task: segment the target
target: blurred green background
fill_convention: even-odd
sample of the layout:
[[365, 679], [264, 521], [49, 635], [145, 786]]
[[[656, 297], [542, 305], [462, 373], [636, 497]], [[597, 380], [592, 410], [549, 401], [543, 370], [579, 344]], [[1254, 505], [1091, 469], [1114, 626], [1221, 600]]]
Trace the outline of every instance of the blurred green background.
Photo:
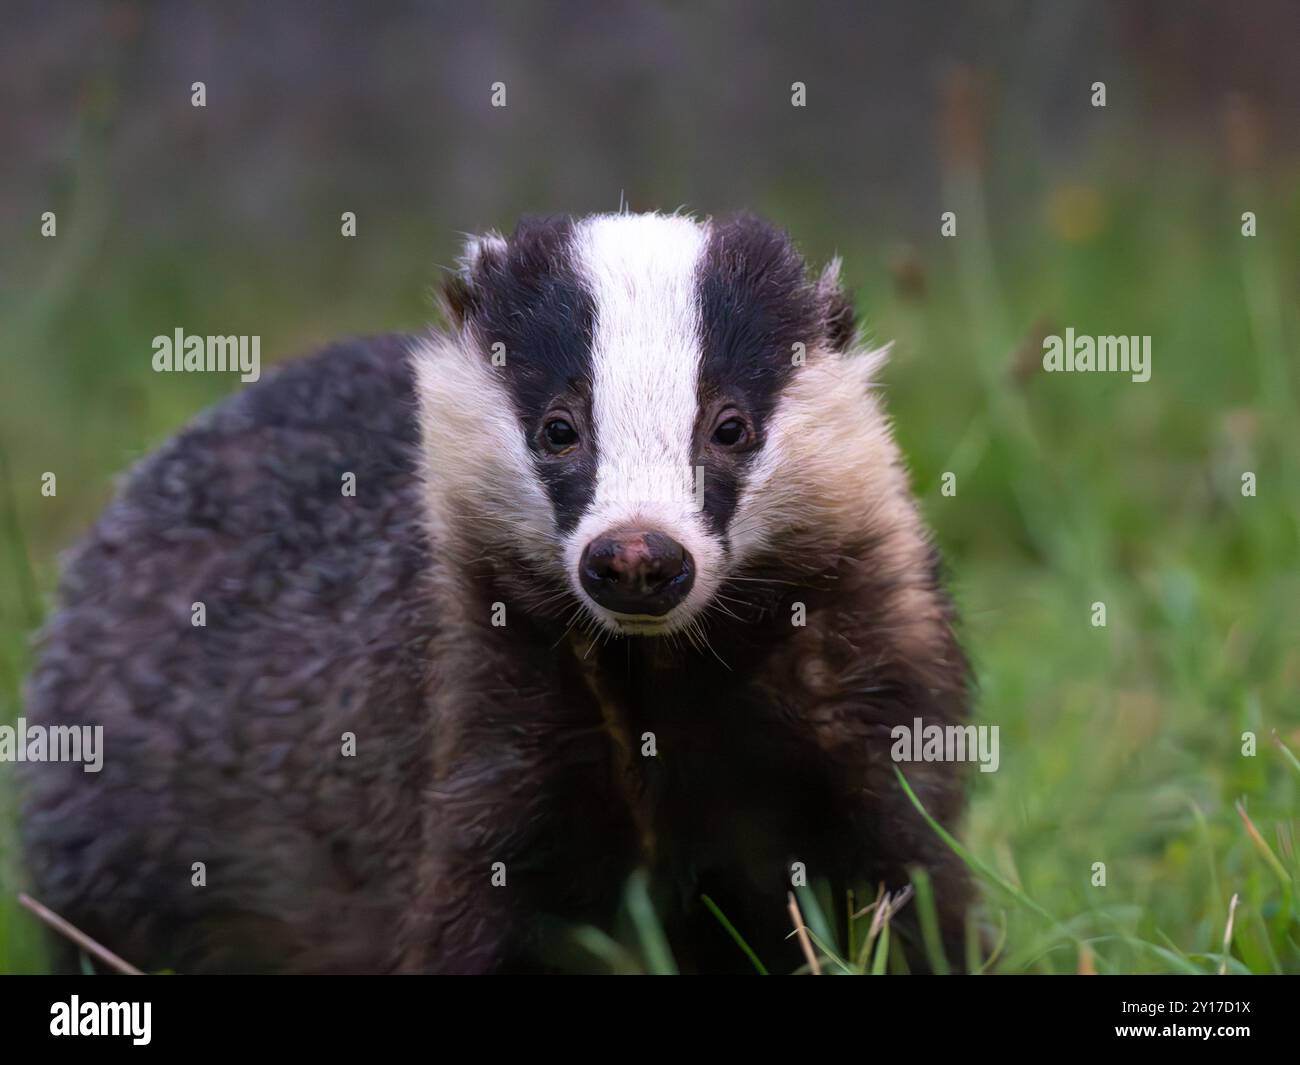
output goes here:
[[[813, 4], [281, 4], [5, 3], [0, 58], [0, 721], [18, 716], [32, 633], [51, 605], [60, 558], [110, 497], [114, 476], [238, 382], [213, 375], [154, 375], [151, 338], [173, 332], [261, 335], [264, 366], [343, 335], [419, 328], [434, 316], [430, 292], [467, 231], [511, 227], [520, 213], [751, 208], [786, 226], [814, 263], [838, 253], [872, 339], [896, 342], [886, 392], [923, 506], [944, 548], [981, 687], [977, 720], [1001, 727], [1001, 770], [976, 775], [964, 842], [987, 870], [982, 911], [1001, 971], [1300, 971], [1296, 901], [1300, 728], [1300, 359], [1296, 358], [1300, 277], [1300, 18], [1293, 3]], [[1041, 337], [1064, 331], [1152, 336], [1152, 379], [1042, 372]], [[13, 902], [23, 877], [14, 845], [12, 780], [0, 765], [0, 972], [42, 970], [37, 923]], [[1232, 896], [1239, 896], [1229, 953], [1222, 946]], [[957, 212], [957, 236], [940, 237], [941, 212]], [[357, 236], [340, 236], [341, 212], [357, 213]], [[791, 107], [791, 82], [807, 84], [807, 107]], [[491, 83], [506, 83], [507, 107], [490, 107]], [[207, 107], [190, 106], [192, 82], [206, 82]], [[1242, 732], [1259, 735], [1258, 755], [1242, 757]], [[43, 211], [56, 212], [57, 237], [41, 237]], [[1107, 627], [1091, 626], [1093, 602], [1107, 603]], [[1106, 862], [1107, 887], [1091, 886], [1093, 862]], [[1242, 212], [1256, 213], [1258, 236], [1242, 236]], [[41, 496], [44, 472], [57, 473], [57, 496]], [[957, 474], [956, 496], [939, 493], [943, 472]], [[1107, 107], [1091, 106], [1096, 81], [1106, 82]], [[1241, 495], [1244, 471], [1257, 475], [1257, 495]]]

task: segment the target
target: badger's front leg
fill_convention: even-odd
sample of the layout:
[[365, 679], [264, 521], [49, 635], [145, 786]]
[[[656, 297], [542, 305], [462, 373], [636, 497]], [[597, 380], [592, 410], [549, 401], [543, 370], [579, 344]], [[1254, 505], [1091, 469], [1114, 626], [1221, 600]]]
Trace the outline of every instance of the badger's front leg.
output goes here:
[[483, 972], [534, 970], [565, 964], [574, 925], [609, 926], [622, 886], [635, 863], [635, 837], [626, 807], [613, 792], [609, 742], [597, 707], [567, 659], [517, 645], [506, 652], [499, 633], [488, 633], [453, 659], [457, 663], [436, 686], [434, 754], [418, 892], [401, 932], [402, 950], [397, 968], [404, 971]]
[[[881, 885], [889, 892], [899, 892], [911, 884], [914, 871], [921, 868], [929, 878], [942, 950], [953, 972], [965, 967], [965, 928], [972, 893], [965, 865], [918, 812], [900, 784], [886, 742], [874, 743], [864, 770], [853, 816], [856, 835], [865, 842], [853, 880], [873, 894]], [[963, 766], [944, 762], [919, 762], [897, 766], [928, 813], [953, 833], [963, 806]], [[895, 930], [902, 933], [904, 953], [912, 970], [929, 971], [932, 967], [921, 933], [919, 899], [912, 897], [891, 921]], [[859, 905], [872, 900], [858, 898]]]
[[[811, 614], [808, 626], [771, 658], [761, 682], [768, 699], [778, 692], [788, 720], [796, 721], [811, 749], [807, 757], [831, 789], [829, 829], [816, 825], [819, 847], [806, 866], [809, 882], [823, 876], [836, 887], [838, 904], [852, 887], [858, 907], [870, 903], [880, 888], [896, 893], [910, 885], [914, 869], [924, 869], [931, 882], [942, 949], [952, 970], [964, 967], [966, 917], [972, 896], [965, 866], [910, 801], [897, 776], [900, 770], [925, 810], [950, 832], [957, 833], [969, 767], [958, 761], [897, 761], [896, 728], [966, 725], [969, 694], [965, 661], [947, 624], [945, 604], [936, 597], [917, 625], [884, 628], [871, 608], [888, 599], [848, 588], [841, 593], [852, 608]], [[918, 900], [912, 899], [892, 919], [913, 970], [931, 968], [920, 930]]]

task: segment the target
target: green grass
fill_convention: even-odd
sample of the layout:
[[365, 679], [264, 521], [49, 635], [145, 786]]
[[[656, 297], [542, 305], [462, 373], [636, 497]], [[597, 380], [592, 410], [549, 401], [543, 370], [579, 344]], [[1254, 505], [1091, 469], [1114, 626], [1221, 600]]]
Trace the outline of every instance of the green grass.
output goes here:
[[[1236, 184], [1194, 159], [1134, 178], [1099, 164], [1084, 178], [1100, 220], [1074, 228], [1062, 190], [1026, 179], [995, 202], [974, 175], [951, 174], [943, 197], [959, 214], [958, 238], [910, 235], [919, 287], [894, 282], [889, 241], [834, 237], [873, 337], [896, 342], [886, 392], [924, 509], [944, 547], [981, 689], [976, 720], [1001, 728], [1001, 769], [976, 775], [960, 846], [984, 888], [979, 918], [997, 955], [972, 958], [992, 972], [1300, 972], [1300, 922], [1296, 909], [1300, 725], [1300, 441], [1296, 305], [1300, 212], [1285, 187]], [[53, 594], [59, 551], [76, 539], [111, 493], [111, 477], [231, 386], [199, 376], [159, 381], [148, 369], [151, 336], [172, 329], [262, 334], [264, 358], [287, 356], [338, 335], [417, 327], [428, 315], [433, 219], [378, 240], [347, 242], [319, 227], [292, 247], [249, 249], [202, 226], [161, 243], [114, 231], [104, 189], [96, 184], [92, 144], [87, 172], [71, 191], [65, 236], [8, 251], [29, 266], [18, 289], [0, 297], [6, 330], [0, 357], [0, 721], [17, 716], [31, 633]], [[1038, 335], [1072, 325], [1079, 333], [1152, 335], [1153, 379], [1145, 385], [1103, 375], [1044, 375]], [[0, 778], [0, 971], [38, 971], [44, 966], [36, 922], [13, 901], [20, 884], [8, 777]], [[897, 967], [887, 931], [855, 923], [849, 943], [833, 944], [812, 900], [800, 902], [826, 971], [878, 972]], [[613, 969], [673, 969], [652, 917], [630, 902], [639, 941], [634, 951], [593, 936], [587, 946]], [[789, 223], [817, 255], [832, 250], [830, 223], [795, 189], [787, 200], [753, 206]], [[1243, 203], [1260, 213], [1261, 235], [1250, 241], [1237, 233]], [[41, 497], [40, 475], [58, 472], [58, 496]], [[1222, 945], [1232, 897], [1239, 899], [1228, 953]], [[929, 885], [920, 879], [911, 902], [926, 914]], [[1256, 473], [1257, 496], [1241, 496], [1240, 474]], [[1106, 603], [1107, 626], [1091, 626], [1091, 603]], [[1258, 735], [1257, 756], [1241, 755], [1245, 731]], [[944, 472], [957, 474], [956, 496], [939, 493]], [[1092, 886], [1096, 862], [1105, 863], [1106, 886]]]

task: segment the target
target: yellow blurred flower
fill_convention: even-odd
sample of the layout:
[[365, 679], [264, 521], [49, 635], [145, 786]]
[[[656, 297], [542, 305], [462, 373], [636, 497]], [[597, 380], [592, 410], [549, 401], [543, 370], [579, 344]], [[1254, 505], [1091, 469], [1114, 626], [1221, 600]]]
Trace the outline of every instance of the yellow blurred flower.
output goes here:
[[1074, 184], [1059, 186], [1051, 192], [1048, 203], [1048, 221], [1054, 233], [1068, 243], [1081, 243], [1092, 239], [1105, 229], [1108, 219], [1107, 205], [1094, 187], [1086, 185]]

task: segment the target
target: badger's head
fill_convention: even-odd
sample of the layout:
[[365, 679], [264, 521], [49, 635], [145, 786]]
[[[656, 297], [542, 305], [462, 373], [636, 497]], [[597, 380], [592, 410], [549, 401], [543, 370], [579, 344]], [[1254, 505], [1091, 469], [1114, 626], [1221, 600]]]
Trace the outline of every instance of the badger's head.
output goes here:
[[424, 448], [435, 538], [452, 539], [492, 564], [530, 611], [559, 617], [582, 616], [617, 634], [659, 635], [682, 631], [729, 614], [725, 588], [755, 566], [803, 572], [809, 555], [826, 556], [847, 538], [861, 539], [877, 528], [915, 521], [885, 421], [868, 387], [879, 357], [853, 351], [854, 314], [839, 285], [837, 263], [813, 278], [784, 233], [752, 217], [706, 223], [679, 216], [620, 214], [522, 222], [509, 239], [495, 234], [471, 240], [444, 297], [453, 331], [424, 341], [416, 354]]

